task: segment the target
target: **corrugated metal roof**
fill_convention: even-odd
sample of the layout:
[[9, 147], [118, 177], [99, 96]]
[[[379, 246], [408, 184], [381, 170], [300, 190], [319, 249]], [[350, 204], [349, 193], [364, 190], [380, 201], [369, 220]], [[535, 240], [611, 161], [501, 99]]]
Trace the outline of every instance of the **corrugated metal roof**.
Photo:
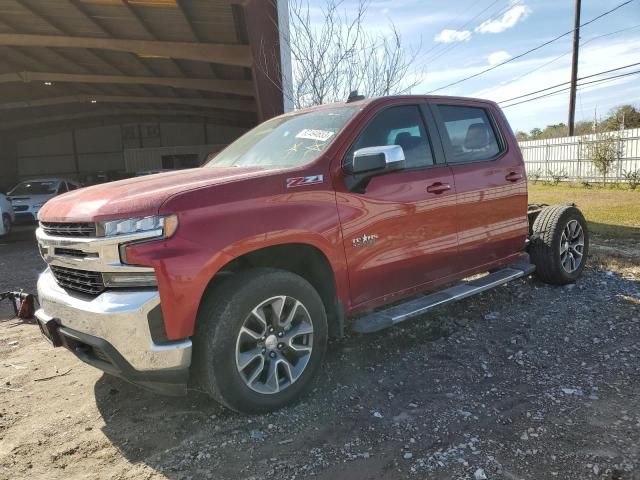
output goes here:
[[[112, 116], [114, 111], [157, 110], [159, 116], [176, 109], [172, 103], [190, 103], [179, 107], [181, 114], [192, 110], [197, 117], [209, 116], [212, 121], [229, 119], [228, 109], [212, 108], [218, 100], [229, 99], [229, 104], [244, 106], [235, 114], [234, 121], [249, 125], [257, 123], [262, 107], [247, 111], [246, 102], [261, 102], [255, 98], [263, 86], [255, 84], [255, 65], [251, 59], [258, 47], [248, 41], [262, 36], [246, 34], [245, 15], [269, 15], [275, 19], [275, 0], [0, 0], [0, 106], [24, 101], [24, 106], [11, 109], [11, 118], [0, 119], [0, 130], [23, 127], [32, 120], [39, 125], [47, 124], [43, 116], [53, 119], [80, 114], [100, 114], [103, 104], [83, 100], [92, 96], [127, 99], [121, 103], [111, 101], [103, 110]], [[262, 35], [266, 38], [277, 38], [277, 20], [265, 18]], [[149, 101], [146, 97], [175, 98], [167, 108]], [[226, 80], [210, 86], [179, 80]], [[70, 97], [56, 105], [46, 105], [46, 99]], [[169, 83], [152, 82], [153, 78], [172, 79]], [[52, 74], [49, 80], [30, 73]], [[273, 85], [266, 89], [273, 96]], [[118, 80], [110, 81], [109, 76], [117, 76]]]

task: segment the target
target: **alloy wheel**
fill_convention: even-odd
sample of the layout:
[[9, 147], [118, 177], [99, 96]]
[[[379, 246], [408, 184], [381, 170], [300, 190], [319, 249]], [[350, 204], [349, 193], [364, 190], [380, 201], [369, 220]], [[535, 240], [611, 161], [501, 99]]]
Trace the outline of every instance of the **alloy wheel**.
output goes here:
[[277, 296], [265, 300], [254, 308], [244, 321], [236, 340], [236, 366], [241, 378], [250, 389], [262, 394], [277, 394], [290, 386], [301, 376], [308, 364], [312, 354], [313, 336], [313, 324], [307, 308], [297, 299], [287, 296]]
[[570, 220], [563, 230], [560, 242], [560, 255], [562, 266], [567, 273], [572, 273], [578, 269], [582, 263], [583, 259], [585, 239], [583, 228], [577, 220]]

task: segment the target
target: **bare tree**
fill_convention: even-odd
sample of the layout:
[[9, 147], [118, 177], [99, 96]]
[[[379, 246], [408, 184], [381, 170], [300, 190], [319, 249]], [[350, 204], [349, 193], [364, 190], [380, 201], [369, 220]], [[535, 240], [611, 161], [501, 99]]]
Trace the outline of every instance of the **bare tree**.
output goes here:
[[[423, 80], [422, 71], [414, 65], [420, 48], [410, 52], [404, 48], [401, 35], [391, 22], [386, 30], [369, 31], [366, 27], [366, 16], [371, 0], [359, 0], [355, 8], [347, 10], [342, 0], [324, 0], [324, 5], [319, 8], [310, 6], [309, 0], [290, 0], [289, 16], [290, 20], [288, 41], [292, 59], [292, 101], [295, 109], [326, 103], [345, 100], [351, 91], [356, 90], [368, 97], [408, 93]], [[267, 62], [272, 55], [264, 53], [261, 62]]]

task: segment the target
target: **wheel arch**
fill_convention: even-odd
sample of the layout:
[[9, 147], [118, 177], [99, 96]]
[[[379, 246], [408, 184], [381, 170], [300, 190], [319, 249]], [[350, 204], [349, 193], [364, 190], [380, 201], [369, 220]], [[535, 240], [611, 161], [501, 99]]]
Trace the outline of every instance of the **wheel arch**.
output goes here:
[[245, 252], [229, 261], [216, 271], [205, 290], [205, 293], [218, 285], [231, 275], [238, 272], [250, 270], [256, 268], [271, 268], [285, 270], [300, 276], [309, 282], [316, 290], [320, 296], [324, 305], [327, 316], [330, 337], [342, 337], [344, 330], [344, 307], [339, 297], [336, 274], [328, 257], [320, 248], [309, 243], [294, 242], [270, 245]]

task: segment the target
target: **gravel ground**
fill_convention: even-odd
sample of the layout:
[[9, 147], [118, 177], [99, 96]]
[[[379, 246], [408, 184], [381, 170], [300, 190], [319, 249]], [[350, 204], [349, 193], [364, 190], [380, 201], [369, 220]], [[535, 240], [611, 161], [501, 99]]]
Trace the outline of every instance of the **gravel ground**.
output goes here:
[[[35, 326], [14, 321], [7, 306], [0, 306], [0, 478], [153, 478], [271, 479], [316, 477], [321, 479], [426, 478], [449, 479], [640, 479], [640, 268], [637, 255], [633, 261], [613, 262], [605, 269], [589, 268], [575, 286], [549, 287], [530, 277], [431, 313], [429, 317], [370, 336], [350, 335], [330, 345], [326, 364], [312, 393], [295, 406], [265, 416], [246, 416], [227, 411], [196, 392], [184, 398], [165, 398], [141, 390], [84, 365], [68, 352], [52, 348], [42, 340]], [[0, 241], [0, 291], [19, 286], [34, 290], [36, 274], [43, 267], [29, 229], [23, 229], [7, 241]]]

